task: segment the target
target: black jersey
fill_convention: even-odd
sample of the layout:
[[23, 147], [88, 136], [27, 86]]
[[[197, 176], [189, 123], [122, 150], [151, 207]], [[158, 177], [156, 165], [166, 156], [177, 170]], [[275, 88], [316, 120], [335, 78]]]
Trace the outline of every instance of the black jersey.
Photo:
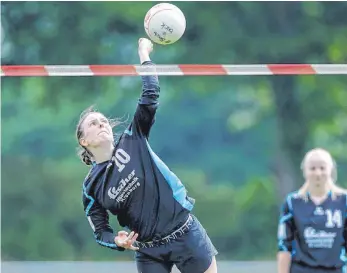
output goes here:
[[[187, 196], [187, 192], [184, 186], [178, 178], [160, 159], [152, 150], [148, 142], [149, 134], [155, 118], [160, 90], [157, 76], [142, 76], [143, 87], [142, 94], [139, 100], [135, 114], [131, 123], [116, 143], [111, 160], [93, 166], [83, 184], [83, 202], [86, 215], [93, 229], [97, 242], [104, 246], [120, 250], [114, 243], [115, 234], [109, 224], [109, 212], [117, 217], [120, 225], [138, 233], [138, 240], [143, 242], [159, 239], [167, 235], [177, 227], [185, 222], [194, 204], [194, 199]], [[145, 65], [154, 65], [146, 61]]]
[[345, 254], [347, 233], [346, 232], [346, 195], [338, 195], [333, 201], [331, 193], [324, 202], [319, 205], [315, 205], [310, 198], [306, 201], [295, 192], [288, 195], [284, 204], [280, 220], [278, 232], [279, 251], [289, 251], [292, 255], [292, 262], [302, 264], [314, 268], [331, 269], [342, 268], [346, 262]]

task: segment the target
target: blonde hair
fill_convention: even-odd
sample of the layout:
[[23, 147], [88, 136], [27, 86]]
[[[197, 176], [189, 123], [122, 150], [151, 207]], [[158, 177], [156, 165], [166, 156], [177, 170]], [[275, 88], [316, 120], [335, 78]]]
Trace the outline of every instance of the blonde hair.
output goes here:
[[[335, 200], [338, 196], [343, 194], [347, 194], [347, 190], [344, 189], [336, 185], [337, 179], [337, 168], [336, 163], [331, 155], [327, 150], [320, 148], [315, 148], [306, 153], [306, 154], [301, 164], [301, 170], [304, 171], [305, 166], [308, 159], [308, 158], [312, 156], [312, 154], [316, 154], [318, 153], [324, 157], [330, 165], [331, 167], [331, 179], [328, 180], [328, 185], [329, 189], [331, 192], [332, 199]], [[298, 196], [302, 198], [306, 201], [308, 201], [308, 192], [309, 184], [306, 180], [302, 187], [298, 190]]]

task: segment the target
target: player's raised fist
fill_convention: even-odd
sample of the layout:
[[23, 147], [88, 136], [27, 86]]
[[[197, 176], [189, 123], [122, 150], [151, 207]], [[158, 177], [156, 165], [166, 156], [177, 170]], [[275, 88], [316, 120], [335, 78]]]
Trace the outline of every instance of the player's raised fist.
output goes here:
[[145, 52], [149, 54], [151, 53], [153, 49], [153, 45], [151, 41], [149, 39], [145, 38], [140, 38], [138, 41], [138, 51], [141, 52]]

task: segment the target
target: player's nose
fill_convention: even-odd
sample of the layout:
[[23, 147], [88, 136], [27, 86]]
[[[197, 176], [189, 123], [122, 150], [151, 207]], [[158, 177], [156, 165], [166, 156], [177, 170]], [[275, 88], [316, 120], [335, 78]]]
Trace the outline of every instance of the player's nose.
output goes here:
[[101, 122], [99, 122], [99, 126], [100, 128], [104, 128], [104, 124]]

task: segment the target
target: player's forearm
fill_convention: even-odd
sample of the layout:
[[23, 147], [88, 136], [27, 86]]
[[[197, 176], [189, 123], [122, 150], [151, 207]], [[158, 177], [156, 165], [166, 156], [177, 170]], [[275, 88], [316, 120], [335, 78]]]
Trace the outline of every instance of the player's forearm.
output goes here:
[[277, 255], [277, 259], [278, 273], [288, 273], [290, 272], [291, 258], [291, 253], [286, 251], [279, 251]]
[[116, 235], [112, 232], [105, 230], [103, 231], [95, 232], [95, 236], [96, 242], [100, 244], [102, 246], [117, 250], [122, 251], [124, 251], [124, 248], [120, 247], [119, 247], [116, 245], [114, 240]]
[[[155, 75], [151, 75], [147, 76], [142, 76], [142, 92], [140, 102], [140, 104], [150, 105], [157, 104], [159, 96], [160, 90], [159, 81], [157, 76]], [[155, 71], [155, 65], [149, 60], [150, 61], [146, 61], [142, 64], [149, 67], [149, 71]]]
[[148, 39], [142, 38], [139, 41], [138, 55], [142, 66], [146, 66], [146, 72], [150, 72], [154, 74], [142, 77], [142, 92], [141, 97], [139, 103], [142, 105], [155, 105], [157, 104], [160, 91], [158, 76], [156, 74], [156, 66], [152, 62], [149, 56], [153, 49], [152, 43]]
[[151, 61], [151, 59], [150, 59], [148, 51], [144, 50], [139, 50], [138, 52], [140, 60], [140, 63], [143, 64], [145, 62]]

